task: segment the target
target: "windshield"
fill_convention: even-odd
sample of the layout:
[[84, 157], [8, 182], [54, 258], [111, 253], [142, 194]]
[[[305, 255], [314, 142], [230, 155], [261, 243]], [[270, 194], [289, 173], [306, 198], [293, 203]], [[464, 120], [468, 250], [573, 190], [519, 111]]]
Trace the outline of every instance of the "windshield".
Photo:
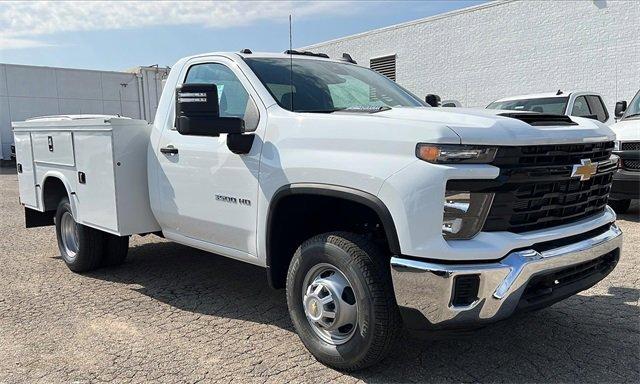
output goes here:
[[640, 91], [638, 91], [633, 99], [629, 104], [626, 111], [623, 116], [622, 119], [627, 119], [625, 118], [634, 119], [640, 119]]
[[487, 109], [513, 110], [522, 111], [530, 111], [551, 114], [564, 115], [566, 106], [568, 101], [568, 97], [550, 97], [544, 98], [525, 99], [494, 102], [487, 106]]
[[296, 112], [332, 112], [340, 110], [369, 111], [373, 112], [399, 106], [410, 107], [425, 106], [418, 99], [389, 79], [369, 69], [354, 65], [318, 60], [293, 58], [293, 65], [289, 58], [245, 58], [246, 62], [282, 108]]

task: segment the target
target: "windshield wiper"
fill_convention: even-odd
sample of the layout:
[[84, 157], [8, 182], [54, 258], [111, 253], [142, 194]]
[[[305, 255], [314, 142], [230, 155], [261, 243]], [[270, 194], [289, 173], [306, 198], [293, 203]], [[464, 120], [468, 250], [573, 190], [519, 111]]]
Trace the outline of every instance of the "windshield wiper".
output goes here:
[[294, 112], [307, 113], [333, 113], [333, 112], [345, 110], [345, 108], [336, 108], [334, 109], [325, 109], [311, 110], [307, 110], [295, 109]]
[[375, 113], [383, 111], [390, 110], [392, 107], [384, 106], [374, 107], [369, 107], [371, 108], [363, 107], [355, 107], [339, 108], [329, 109], [307, 110], [302, 110], [297, 109], [293, 112], [310, 113], [331, 113], [340, 111], [343, 112], [350, 112], [371, 113]]
[[351, 107], [343, 109], [342, 110], [342, 111], [347, 112], [354, 112], [375, 113], [389, 110], [392, 108], [388, 106], [376, 106], [374, 107]]
[[385, 111], [393, 109], [392, 108], [388, 106], [380, 106], [378, 107], [377, 107], [369, 109], [364, 109], [368, 112], [371, 113], [375, 113]]
[[635, 113], [622, 117], [625, 119], [632, 117], [640, 116], [640, 113]]

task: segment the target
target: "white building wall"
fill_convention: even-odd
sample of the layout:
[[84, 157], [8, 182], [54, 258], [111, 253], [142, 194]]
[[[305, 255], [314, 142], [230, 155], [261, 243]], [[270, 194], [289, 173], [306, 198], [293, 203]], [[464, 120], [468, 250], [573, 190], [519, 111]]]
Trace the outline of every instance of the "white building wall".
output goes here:
[[630, 100], [640, 87], [640, 1], [583, 0], [578, 1], [507, 1], [494, 2], [302, 48], [325, 53], [332, 57], [340, 57], [343, 52], [349, 53], [361, 65], [368, 66], [370, 58], [392, 54], [397, 54], [397, 82], [421, 97], [429, 93], [439, 94], [443, 99], [457, 99], [466, 107], [484, 107], [494, 100], [511, 95], [562, 90], [588, 90], [602, 94], [612, 115], [616, 100]]
[[[11, 121], [19, 121], [32, 117], [59, 114], [119, 114], [123, 116], [152, 120], [162, 88], [162, 78], [169, 71], [164, 68], [140, 68], [136, 73], [99, 71], [4, 64], [0, 64], [0, 159], [9, 159], [13, 135], [11, 129]], [[145, 84], [151, 81], [155, 84]]]

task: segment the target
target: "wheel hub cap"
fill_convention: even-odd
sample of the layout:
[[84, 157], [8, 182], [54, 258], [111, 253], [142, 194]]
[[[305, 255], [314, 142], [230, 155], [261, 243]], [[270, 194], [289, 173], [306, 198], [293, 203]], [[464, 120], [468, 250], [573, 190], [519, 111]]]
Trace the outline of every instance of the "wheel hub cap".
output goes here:
[[62, 244], [67, 257], [71, 259], [75, 258], [79, 248], [79, 240], [78, 229], [77, 225], [70, 212], [64, 212], [61, 218], [61, 224], [60, 228]]
[[314, 332], [323, 340], [334, 345], [342, 344], [349, 340], [355, 332], [357, 320], [357, 307], [354, 294], [351, 285], [344, 275], [332, 265], [322, 264], [311, 269], [305, 279], [305, 289], [302, 300], [306, 316]]

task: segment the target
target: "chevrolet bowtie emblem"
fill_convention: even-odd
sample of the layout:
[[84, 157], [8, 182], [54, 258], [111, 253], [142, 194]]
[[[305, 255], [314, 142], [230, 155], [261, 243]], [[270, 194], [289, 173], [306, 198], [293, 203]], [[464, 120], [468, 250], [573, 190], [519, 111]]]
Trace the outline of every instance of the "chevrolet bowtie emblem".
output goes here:
[[597, 173], [598, 165], [597, 163], [592, 163], [590, 159], [582, 159], [580, 164], [573, 165], [572, 174], [571, 172], [571, 177], [580, 177], [580, 181], [584, 181], [588, 180]]

